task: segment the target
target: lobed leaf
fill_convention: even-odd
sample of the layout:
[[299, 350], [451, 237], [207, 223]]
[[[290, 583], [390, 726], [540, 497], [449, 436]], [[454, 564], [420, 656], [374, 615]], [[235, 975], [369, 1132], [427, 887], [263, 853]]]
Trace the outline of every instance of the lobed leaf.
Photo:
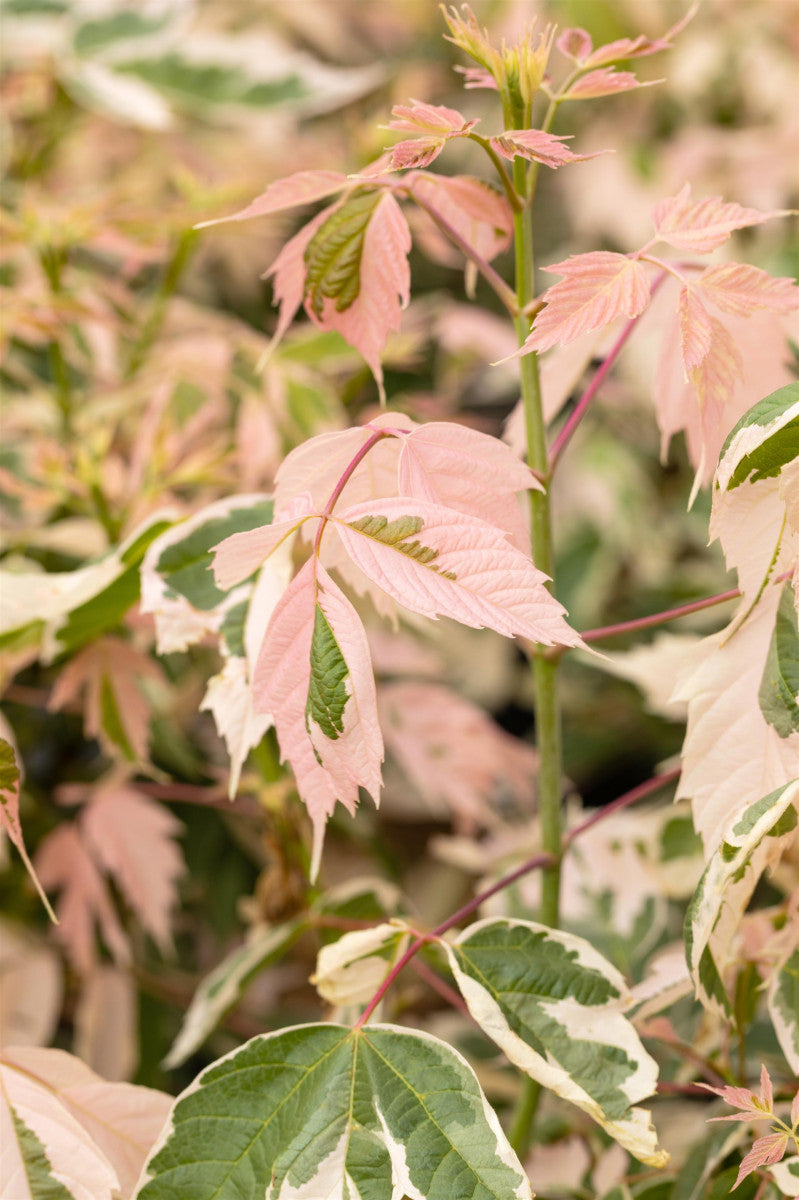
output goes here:
[[733, 959], [732, 945], [740, 920], [758, 881], [765, 869], [777, 860], [796, 827], [799, 798], [799, 778], [752, 803], [727, 826], [720, 845], [713, 853], [687, 910], [685, 924], [686, 955], [698, 999], [709, 1009], [729, 1019], [733, 1012], [726, 985], [727, 970]]
[[[107, 1082], [75, 1057], [60, 1050], [16, 1047], [3, 1050], [0, 1065], [33, 1200], [67, 1196], [98, 1200], [107, 1192], [82, 1190], [91, 1186], [104, 1187], [101, 1163], [115, 1179], [113, 1197], [130, 1197], [146, 1158], [168, 1114], [172, 1098], [154, 1089], [117, 1082]], [[9, 1200], [21, 1200], [28, 1195], [20, 1178], [18, 1188], [3, 1177], [5, 1153], [0, 1160], [0, 1193]], [[26, 1122], [23, 1107], [28, 1099], [35, 1099], [37, 1107]], [[38, 1139], [46, 1156], [44, 1164], [31, 1153]], [[15, 1154], [12, 1144], [3, 1138], [3, 1147], [13, 1162]], [[49, 1166], [53, 1180], [47, 1180], [45, 1167]]]
[[660, 239], [677, 249], [701, 254], [708, 253], [722, 245], [735, 230], [763, 223], [773, 217], [785, 214], [780, 210], [765, 212], [741, 206], [733, 202], [726, 202], [719, 196], [709, 197], [700, 201], [693, 201], [691, 195], [691, 185], [686, 183], [677, 195], [661, 201], [654, 207], [653, 216], [655, 228]]
[[199, 223], [195, 228], [199, 229], [232, 221], [240, 221], [266, 215], [319, 200], [344, 189], [348, 184], [347, 176], [338, 172], [323, 170], [304, 170], [275, 181], [265, 191], [242, 210], [231, 215]]
[[537, 161], [553, 169], [565, 164], [584, 160], [595, 155], [583, 156], [574, 154], [564, 143], [568, 136], [554, 135], [538, 129], [509, 130], [490, 138], [490, 144], [496, 153], [509, 160], [520, 157], [530, 161]]
[[632, 1106], [655, 1090], [658, 1066], [645, 1051], [632, 1024], [623, 1013], [633, 1001], [620, 973], [582, 938], [527, 921], [505, 918], [480, 920], [445, 947], [456, 979], [473, 1017], [514, 1063], [542, 1084], [585, 1111], [628, 1151], [651, 1166], [664, 1166], [669, 1156], [657, 1147], [649, 1111]]
[[21, 774], [14, 747], [0, 736], [0, 829], [4, 830], [19, 853], [27, 871], [51, 919], [56, 919], [43, 887], [30, 860], [25, 845], [19, 818], [19, 794], [21, 782]]
[[346, 933], [333, 943], [323, 946], [318, 955], [316, 969], [311, 981], [324, 1000], [333, 1005], [357, 1005], [367, 1003], [406, 949], [411, 931], [404, 921], [394, 921]]
[[364, 787], [377, 803], [381, 784], [382, 738], [377, 718], [375, 688], [366, 636], [355, 610], [324, 569], [314, 558], [306, 563], [275, 606], [253, 678], [256, 711], [272, 712], [283, 759], [289, 761], [314, 825], [313, 876], [318, 868], [325, 824], [338, 799], [352, 812], [358, 803], [358, 787]]
[[532, 1200], [530, 1186], [468, 1064], [455, 1050], [429, 1035], [384, 1024], [352, 1029], [335, 1025], [310, 1024], [255, 1038], [204, 1071], [176, 1101], [169, 1122], [140, 1179], [135, 1200], [239, 1200], [244, 1195], [263, 1195], [266, 1200], [318, 1200], [321, 1196], [353, 1200], [487, 1200]]
[[579, 636], [565, 623], [563, 608], [545, 588], [545, 576], [535, 568], [527, 556], [510, 544], [501, 530], [477, 518], [430, 502], [401, 497], [360, 504], [336, 514], [332, 521], [350, 557], [362, 571], [399, 604], [429, 618], [443, 614], [474, 628], [488, 627], [508, 636], [523, 636], [544, 644], [579, 645]]
[[644, 263], [610, 251], [597, 251], [587, 254], [573, 256], [550, 267], [547, 271], [565, 276], [563, 280], [549, 288], [544, 295], [545, 305], [536, 318], [534, 326], [523, 347], [525, 352], [547, 350], [557, 343], [568, 344], [584, 334], [608, 324], [623, 315], [629, 318], [637, 316], [647, 307], [650, 297], [650, 286]]
[[746, 316], [755, 310], [762, 309], [783, 314], [788, 313], [799, 307], [799, 289], [794, 279], [787, 277], [774, 277], [767, 272], [747, 264], [725, 263], [720, 265], [707, 268], [693, 282], [693, 287], [698, 289], [722, 311], [733, 315]]
[[392, 118], [387, 128], [417, 133], [424, 136], [399, 142], [390, 149], [390, 164], [393, 169], [423, 168], [433, 161], [452, 137], [464, 136], [477, 124], [477, 120], [468, 121], [459, 111], [443, 106], [413, 101], [410, 106], [397, 105], [392, 108]]

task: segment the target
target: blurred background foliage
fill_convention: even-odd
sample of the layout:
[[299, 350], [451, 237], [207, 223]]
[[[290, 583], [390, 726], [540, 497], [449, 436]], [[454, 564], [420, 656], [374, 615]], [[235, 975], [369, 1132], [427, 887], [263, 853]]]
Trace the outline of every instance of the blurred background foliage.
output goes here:
[[[3, 0], [2, 147], [2, 379], [4, 399], [0, 484], [6, 566], [72, 571], [116, 545], [141, 521], [166, 507], [181, 515], [235, 492], [268, 491], [284, 453], [309, 436], [365, 418], [377, 403], [373, 381], [359, 357], [339, 338], [301, 323], [264, 362], [276, 315], [263, 273], [297, 223], [294, 213], [197, 233], [192, 225], [237, 210], [278, 177], [307, 167], [355, 171], [381, 153], [390, 107], [412, 97], [455, 106], [491, 125], [492, 95], [463, 89], [436, 5], [416, 0]], [[180, 818], [185, 862], [173, 954], [162, 954], [115, 895], [134, 946], [132, 966], [121, 968], [99, 953], [91, 980], [54, 963], [51, 934], [13, 854], [6, 855], [0, 898], [16, 929], [27, 926], [42, 995], [50, 996], [45, 1039], [79, 1047], [101, 1071], [174, 1090], [235, 1036], [318, 1015], [319, 1002], [308, 983], [317, 942], [304, 936], [281, 966], [261, 977], [207, 1052], [173, 1074], [159, 1066], [196, 985], [252, 921], [282, 919], [305, 904], [302, 812], [280, 770], [270, 736], [252, 756], [235, 806], [224, 800], [226, 757], [209, 715], [197, 709], [217, 652], [202, 647], [167, 656], [144, 689], [150, 710], [149, 763], [139, 785]], [[695, 190], [765, 209], [799, 208], [799, 25], [792, 2], [705, 0], [674, 48], [637, 66], [657, 87], [567, 109], [556, 128], [582, 153], [611, 146], [613, 154], [543, 177], [536, 221], [537, 266], [590, 249], [630, 250], [648, 237], [650, 206], [690, 180]], [[680, 442], [662, 466], [650, 395], [653, 355], [643, 328], [574, 442], [556, 482], [558, 593], [580, 629], [639, 616], [731, 587], [715, 547], [707, 548], [708, 497], [686, 510], [691, 474]], [[468, 310], [461, 263], [423, 228], [412, 256], [413, 300], [386, 354], [388, 404], [422, 420], [456, 418], [499, 435], [519, 395], [514, 366], [490, 367], [509, 347], [493, 294], [480, 285]], [[3, 644], [3, 708], [25, 762], [22, 820], [31, 850], [63, 821], [76, 796], [65, 785], [99, 781], [113, 759], [106, 737], [86, 737], [79, 703], [52, 711], [52, 687], [65, 663], [43, 663], [36, 645], [22, 635]], [[430, 813], [402, 780], [389, 787], [383, 808], [333, 820], [323, 863], [325, 884], [376, 872], [399, 883], [431, 923], [452, 911], [475, 870], [458, 856], [447, 811]], [[683, 726], [643, 707], [634, 684], [574, 662], [563, 674], [567, 771], [584, 803], [601, 804], [646, 778], [680, 748]], [[515, 645], [443, 623], [435, 635], [444, 678], [520, 738], [534, 737], [530, 679]], [[596, 42], [668, 29], [685, 8], [674, 0], [477, 0], [474, 12], [494, 33], [512, 35], [531, 19], [586, 26]], [[797, 227], [775, 221], [744, 236], [746, 260], [781, 276], [799, 269]], [[149, 656], [152, 626], [133, 608], [114, 635]], [[438, 164], [445, 172], [483, 172], [477, 148], [458, 141]], [[644, 905], [614, 953], [627, 970], [641, 969], [631, 950], [653, 918]], [[406, 1001], [434, 1011], [441, 1003], [417, 980]], [[682, 623], [679, 631], [715, 629], [720, 615], [714, 611]]]

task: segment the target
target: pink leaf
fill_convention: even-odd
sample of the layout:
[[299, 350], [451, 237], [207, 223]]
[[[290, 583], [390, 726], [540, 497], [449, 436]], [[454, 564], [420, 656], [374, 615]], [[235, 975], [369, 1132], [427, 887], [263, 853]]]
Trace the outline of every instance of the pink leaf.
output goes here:
[[393, 170], [423, 169], [436, 159], [443, 149], [448, 139], [446, 137], [429, 135], [429, 136], [405, 140], [395, 144], [390, 150], [390, 165]]
[[403, 131], [418, 132], [440, 136], [450, 134], [458, 134], [468, 131], [477, 124], [477, 120], [468, 120], [456, 110], [443, 106], [429, 104], [413, 100], [410, 106], [397, 105], [392, 108], [392, 118], [387, 128]]
[[557, 39], [556, 46], [563, 55], [578, 63], [582, 63], [592, 52], [593, 44], [590, 34], [580, 27], [572, 27], [564, 30]]
[[293, 511], [282, 519], [261, 527], [232, 534], [219, 543], [214, 549], [213, 571], [217, 585], [225, 591], [249, 578], [264, 562], [314, 514], [314, 508], [309, 495], [303, 499], [296, 497], [292, 507]]
[[377, 801], [381, 784], [380, 767], [384, 748], [377, 718], [375, 689], [365, 632], [353, 608], [324, 569], [312, 559], [305, 564], [279, 602], [269, 624], [253, 682], [257, 708], [272, 711], [283, 759], [288, 759], [314, 826], [313, 876], [318, 869], [325, 824], [338, 799], [353, 813], [357, 804], [360, 785]]
[[82, 813], [81, 826], [97, 860], [114, 879], [120, 891], [143, 926], [151, 935], [163, 953], [171, 948], [171, 913], [177, 902], [177, 880], [185, 869], [181, 852], [173, 840], [182, 830], [182, 825], [166, 808], [131, 787], [114, 782], [98, 788]]
[[497, 90], [497, 84], [495, 79], [489, 70], [483, 68], [463, 66], [458, 65], [454, 69], [464, 77], [464, 87], [466, 90], [484, 88], [493, 90]]
[[659, 202], [653, 210], [654, 225], [659, 237], [675, 248], [698, 253], [707, 253], [722, 245], [734, 230], [762, 223], [773, 217], [784, 215], [782, 209], [766, 213], [743, 207], [733, 202], [725, 202], [720, 196], [710, 197], [697, 202], [692, 201], [690, 184], [686, 184], [677, 195]]
[[527, 529], [516, 495], [520, 491], [542, 487], [535, 476], [503, 442], [477, 431], [451, 422], [432, 422], [416, 429], [403, 440], [399, 463], [399, 493], [441, 504], [486, 520], [510, 533], [519, 550], [530, 545]]
[[279, 318], [273, 338], [273, 345], [280, 341], [291, 323], [304, 298], [306, 273], [305, 262], [305, 252], [315, 233], [335, 210], [335, 206], [330, 206], [319, 213], [288, 241], [263, 277], [274, 276], [273, 291], [275, 302], [279, 304]]
[[198, 229], [232, 221], [240, 221], [270, 214], [289, 208], [314, 202], [344, 189], [349, 183], [347, 176], [338, 172], [323, 170], [305, 170], [276, 181], [244, 209], [232, 215], [203, 222], [197, 225]]
[[591, 53], [584, 65], [597, 66], [620, 60], [649, 56], [670, 48], [672, 41], [692, 19], [696, 12], [698, 6], [695, 2], [686, 12], [660, 39], [651, 39], [644, 35], [633, 38], [623, 38], [601, 46]]
[[588, 156], [575, 155], [564, 143], [565, 138], [536, 129], [515, 131], [507, 131], [490, 139], [491, 146], [498, 154], [510, 160], [517, 156], [536, 161], [553, 168], [572, 162], [581, 161]]
[[723, 312], [738, 316], [747, 316], [754, 310], [763, 309], [786, 314], [799, 307], [799, 288], [794, 280], [788, 277], [774, 277], [767, 272], [746, 264], [727, 263], [708, 268], [694, 281], [694, 286], [698, 289]]
[[567, 344], [583, 334], [608, 324], [620, 316], [635, 317], [645, 309], [650, 299], [650, 284], [643, 264], [634, 259], [606, 250], [571, 257], [546, 269], [566, 277], [545, 292], [546, 305], [536, 318], [534, 328], [524, 344], [524, 351], [543, 351], [558, 343]]
[[699, 298], [691, 288], [685, 286], [681, 291], [679, 301], [679, 316], [682, 357], [686, 373], [700, 366], [710, 350], [713, 333], [712, 319]]
[[102, 637], [83, 648], [63, 669], [54, 687], [49, 703], [51, 709], [62, 709], [84, 693], [84, 727], [87, 737], [100, 739], [104, 744], [118, 747], [129, 760], [146, 759], [149, 739], [149, 705], [138, 684], [144, 678], [160, 681], [163, 677], [160, 665], [130, 644], [115, 637]]
[[5, 738], [0, 738], [0, 829], [4, 829], [10, 839], [17, 849], [47, 911], [53, 921], [55, 916], [26, 850], [19, 818], [19, 795], [21, 776], [14, 748]]
[[510, 544], [502, 531], [484, 521], [434, 503], [404, 497], [364, 503], [336, 514], [333, 521], [348, 553], [363, 572], [399, 604], [428, 618], [443, 614], [471, 627], [488, 627], [508, 636], [523, 636], [544, 644], [577, 645], [581, 639], [563, 620], [564, 609], [545, 588], [545, 576], [535, 568], [527, 556]]
[[537, 757], [533, 748], [505, 733], [479, 708], [441, 685], [429, 683], [403, 682], [384, 685], [378, 691], [378, 705], [387, 748], [421, 796], [431, 805], [435, 814], [443, 804], [445, 814], [452, 813], [457, 826], [465, 833], [491, 824], [496, 820], [496, 801], [503, 792], [529, 808], [533, 796]]
[[643, 87], [653, 86], [661, 80], [642, 82], [632, 72], [619, 72], [612, 68], [604, 68], [590, 72], [583, 76], [572, 85], [564, 98], [568, 100], [586, 100], [620, 93]]
[[121, 1191], [114, 1194], [127, 1197], [132, 1195], [144, 1163], [166, 1120], [173, 1098], [160, 1091], [141, 1086], [106, 1081], [77, 1058], [61, 1050], [15, 1047], [4, 1051], [3, 1057], [10, 1066], [19, 1070], [38, 1087], [50, 1094], [83, 1129], [117, 1174]]
[[402, 309], [409, 301], [410, 275], [407, 257], [411, 247], [411, 238], [407, 223], [397, 202], [390, 193], [385, 193], [377, 203], [365, 234], [360, 269], [360, 283], [357, 297], [348, 307], [339, 310], [335, 301], [325, 297], [320, 318], [316, 316], [310, 303], [306, 300], [306, 311], [313, 321], [323, 329], [335, 329], [362, 354], [382, 391], [382, 375], [381, 357], [389, 332], [399, 330]]
[[421, 173], [412, 177], [412, 193], [450, 225], [481, 257], [489, 261], [509, 245], [513, 230], [512, 212], [505, 196], [483, 181], [464, 176], [448, 177]]
[[44, 839], [37, 851], [35, 861], [44, 887], [62, 890], [56, 907], [59, 923], [56, 932], [76, 970], [82, 974], [88, 973], [96, 963], [97, 957], [94, 935], [95, 922], [99, 924], [105, 942], [117, 962], [130, 963], [130, 946], [113, 907], [108, 889], [74, 824], [62, 824]]
[[774, 1164], [782, 1159], [788, 1144], [788, 1133], [772, 1133], [757, 1139], [749, 1152], [741, 1162], [739, 1170], [733, 1190], [741, 1183], [744, 1178], [759, 1167]]

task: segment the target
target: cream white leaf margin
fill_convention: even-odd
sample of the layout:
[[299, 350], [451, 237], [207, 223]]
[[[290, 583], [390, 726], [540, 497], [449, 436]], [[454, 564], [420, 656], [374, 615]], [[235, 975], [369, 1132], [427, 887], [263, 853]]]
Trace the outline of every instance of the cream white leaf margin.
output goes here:
[[728, 827], [718, 848], [711, 857], [687, 910], [685, 926], [686, 956], [698, 999], [709, 1009], [727, 1018], [731, 1017], [732, 1009], [725, 985], [725, 976], [733, 960], [734, 939], [742, 917], [757, 883], [763, 872], [780, 858], [787, 841], [795, 835], [799, 798], [799, 777], [750, 805]]
[[777, 1186], [783, 1195], [790, 1197], [799, 1197], [799, 1156], [793, 1156], [770, 1166], [768, 1170]]
[[318, 955], [316, 971], [311, 980], [320, 994], [328, 1003], [341, 1006], [367, 1003], [406, 948], [411, 932], [405, 922], [395, 919], [388, 923], [383, 923], [371, 928], [349, 932], [333, 943], [322, 948]]
[[584, 939], [525, 920], [488, 919], [474, 923], [446, 949], [455, 978], [473, 1017], [515, 1065], [546, 1087], [585, 1111], [638, 1160], [653, 1166], [665, 1166], [669, 1155], [659, 1148], [649, 1111], [634, 1105], [655, 1091], [658, 1066], [645, 1050], [630, 1020], [623, 1014], [634, 1002], [621, 974]]
[[305, 929], [302, 922], [296, 921], [270, 926], [254, 927], [246, 941], [228, 954], [199, 985], [188, 1008], [178, 1035], [163, 1062], [165, 1068], [172, 1069], [186, 1061], [211, 1033], [225, 1014], [236, 1004], [255, 975], [282, 952]]
[[199, 1200], [242, 1200], [242, 1196], [262, 1196], [267, 1200], [429, 1200], [533, 1200], [530, 1185], [467, 1061], [451, 1047], [429, 1035], [389, 1025], [369, 1025], [359, 1030], [333, 1024], [310, 1024], [255, 1038], [203, 1071], [175, 1102], [168, 1122], [139, 1180], [135, 1200], [174, 1200], [178, 1196]]

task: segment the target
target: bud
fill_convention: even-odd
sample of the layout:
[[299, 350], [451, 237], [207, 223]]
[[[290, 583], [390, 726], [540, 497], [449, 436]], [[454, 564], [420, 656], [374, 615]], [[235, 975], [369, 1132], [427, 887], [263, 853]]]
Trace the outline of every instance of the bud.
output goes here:
[[441, 8], [451, 34], [447, 39], [464, 51], [493, 77], [502, 98], [506, 116], [529, 114], [530, 105], [544, 78], [555, 33], [554, 26], [549, 26], [536, 36], [533, 22], [519, 41], [509, 46], [503, 40], [497, 49], [490, 42], [487, 31], [479, 26], [470, 8], [464, 4], [460, 13], [454, 7], [448, 10]]

